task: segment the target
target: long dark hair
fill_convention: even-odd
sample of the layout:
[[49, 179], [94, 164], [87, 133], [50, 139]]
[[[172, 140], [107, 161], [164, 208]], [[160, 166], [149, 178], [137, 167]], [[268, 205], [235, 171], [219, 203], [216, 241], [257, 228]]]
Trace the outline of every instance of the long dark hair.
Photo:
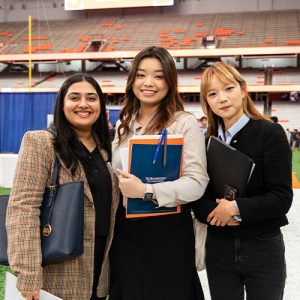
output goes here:
[[76, 132], [66, 118], [63, 110], [65, 97], [71, 85], [75, 83], [85, 81], [91, 84], [95, 89], [99, 97], [101, 111], [99, 117], [92, 126], [92, 134], [95, 140], [100, 143], [101, 148], [106, 151], [110, 161], [111, 157], [111, 144], [109, 134], [108, 123], [105, 102], [103, 98], [102, 90], [96, 80], [88, 74], [83, 74], [79, 73], [67, 78], [61, 87], [57, 95], [54, 110], [54, 118], [53, 123], [49, 129], [54, 135], [54, 146], [55, 152], [59, 155], [66, 165], [66, 167], [71, 169], [72, 174], [74, 174], [78, 166], [79, 160], [82, 156], [82, 148]]
[[202, 76], [201, 80], [201, 84], [200, 99], [201, 105], [204, 112], [208, 118], [208, 124], [207, 137], [213, 135], [217, 135], [218, 128], [218, 124], [220, 124], [224, 127], [224, 123], [222, 118], [217, 115], [213, 112], [208, 104], [207, 99], [207, 95], [213, 76], [215, 76], [221, 81], [225, 83], [235, 83], [239, 84], [241, 90], [244, 94], [243, 103], [243, 110], [246, 115], [251, 119], [261, 119], [271, 121], [259, 112], [256, 108], [254, 103], [249, 94], [247, 89], [247, 85], [245, 80], [239, 72], [232, 66], [223, 62], [218, 62], [205, 69]]
[[178, 81], [176, 67], [173, 58], [166, 49], [159, 47], [151, 46], [146, 48], [137, 54], [134, 59], [130, 70], [128, 76], [124, 102], [123, 103], [123, 107], [120, 113], [120, 121], [121, 123], [118, 129], [118, 143], [120, 144], [128, 135], [130, 131], [129, 124], [133, 116], [137, 114], [140, 108], [140, 102], [133, 92], [133, 85], [135, 80], [138, 67], [142, 59], [147, 58], [156, 58], [161, 62], [163, 69], [164, 77], [168, 86], [168, 92], [164, 99], [160, 103], [157, 112], [147, 126], [145, 133], [154, 133], [159, 132], [164, 128], [176, 111], [184, 111], [182, 100], [178, 92]]

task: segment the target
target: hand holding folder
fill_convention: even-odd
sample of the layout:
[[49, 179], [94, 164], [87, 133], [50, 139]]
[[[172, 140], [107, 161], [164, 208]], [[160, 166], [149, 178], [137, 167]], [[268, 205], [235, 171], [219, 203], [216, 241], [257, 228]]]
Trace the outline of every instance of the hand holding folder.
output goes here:
[[242, 196], [246, 189], [255, 165], [254, 161], [249, 157], [243, 153], [227, 144], [215, 137], [211, 136], [208, 143], [207, 150], [207, 164], [208, 174], [210, 178], [209, 186], [208, 187], [212, 194], [216, 198], [224, 198], [225, 194], [226, 188], [231, 187], [235, 192], [235, 197]]
[[[167, 181], [173, 181], [177, 179], [181, 176], [182, 159], [183, 135], [169, 135], [166, 139], [166, 134], [165, 132], [164, 151], [159, 150], [157, 151], [158, 144], [162, 145], [163, 140], [161, 136], [157, 135], [151, 135], [135, 136], [129, 140], [129, 172], [141, 179], [142, 182], [152, 184]], [[174, 207], [157, 207], [152, 201], [144, 201], [140, 198], [129, 198], [127, 204], [126, 218], [131, 218], [155, 216], [178, 213], [180, 212], [180, 206]], [[155, 157], [155, 163], [153, 163]]]

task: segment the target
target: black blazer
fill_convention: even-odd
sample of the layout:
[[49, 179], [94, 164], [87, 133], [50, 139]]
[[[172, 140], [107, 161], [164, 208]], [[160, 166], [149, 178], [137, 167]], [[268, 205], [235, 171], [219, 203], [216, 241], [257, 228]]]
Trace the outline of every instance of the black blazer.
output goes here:
[[[239, 208], [242, 221], [240, 226], [227, 226], [223, 227], [211, 226], [208, 227], [209, 232], [226, 237], [252, 237], [277, 230], [282, 226], [289, 224], [286, 215], [292, 203], [293, 194], [291, 180], [291, 163], [292, 159], [291, 150], [287, 140], [286, 135], [281, 125], [262, 120], [256, 120], [250, 119], [248, 123], [232, 138], [230, 145], [252, 158], [256, 164], [244, 195], [236, 200]], [[206, 219], [208, 215], [217, 205], [215, 201], [211, 196], [208, 188], [203, 197], [192, 204], [195, 215], [201, 222], [206, 223]]]

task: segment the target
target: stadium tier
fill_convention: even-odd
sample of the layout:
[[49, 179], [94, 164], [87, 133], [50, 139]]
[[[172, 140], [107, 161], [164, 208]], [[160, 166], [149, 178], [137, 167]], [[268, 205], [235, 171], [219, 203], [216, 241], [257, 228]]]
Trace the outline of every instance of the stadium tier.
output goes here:
[[[89, 72], [99, 83], [104, 90], [111, 88], [120, 88], [121, 93], [123, 93], [125, 89], [127, 77], [127, 72], [117, 71], [107, 71], [103, 72]], [[58, 90], [65, 79], [73, 73], [69, 72], [67, 73], [34, 73], [32, 79], [32, 83], [36, 89], [37, 88], [53, 89]], [[0, 72], [0, 90], [4, 90], [8, 88], [28, 88], [28, 74], [16, 73]], [[274, 71], [272, 83], [276, 85], [299, 85], [300, 79], [300, 74], [299, 70], [284, 70]], [[199, 90], [201, 78], [200, 73], [197, 69], [196, 71], [178, 71], [179, 83], [179, 87], [184, 90], [189, 87], [194, 88], [193, 93]], [[265, 86], [266, 82], [264, 71], [259, 69], [255, 70], [244, 70], [244, 69], [240, 71], [248, 83], [250, 91], [252, 87]]]
[[[216, 37], [216, 47], [221, 48], [265, 47], [278, 46], [291, 46], [300, 45], [300, 10], [291, 10], [287, 11], [226, 13], [185, 15], [166, 14], [162, 16], [158, 15], [145, 14], [135, 16], [107, 17], [95, 19], [83, 19], [48, 21], [34, 20], [32, 24], [32, 53], [90, 52], [105, 51], [126, 51], [143, 49], [147, 45], [156, 45], [171, 49], [195, 49], [203, 47], [202, 42], [203, 37], [212, 36]], [[28, 31], [26, 22], [10, 22], [8, 23], [0, 23], [0, 54], [12, 54], [28, 53]]]

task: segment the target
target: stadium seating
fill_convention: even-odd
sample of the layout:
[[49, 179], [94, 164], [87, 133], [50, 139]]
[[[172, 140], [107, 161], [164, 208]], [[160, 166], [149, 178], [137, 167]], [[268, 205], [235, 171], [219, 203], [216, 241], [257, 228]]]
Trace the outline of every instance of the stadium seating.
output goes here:
[[[83, 19], [48, 21], [33, 21], [32, 30], [32, 44], [34, 53], [73, 52], [96, 51], [90, 47], [93, 42], [101, 42], [98, 51], [118, 51], [143, 49], [147, 45], [156, 45], [171, 49], [193, 49], [202, 47], [202, 38], [209, 35], [216, 36], [219, 48], [244, 47], [291, 46], [300, 45], [300, 10], [288, 11], [264, 12], [226, 13], [187, 15], [174, 15], [170, 14], [160, 15], [140, 15], [108, 17], [99, 19]], [[27, 23], [23, 22], [1, 23], [0, 42], [0, 53], [28, 53]]]
[[289, 128], [292, 132], [295, 128], [299, 129], [300, 104], [299, 102], [291, 103], [293, 102], [285, 101], [273, 101], [272, 104], [272, 111], [271, 115], [275, 115], [279, 118], [279, 123], [285, 128]]

